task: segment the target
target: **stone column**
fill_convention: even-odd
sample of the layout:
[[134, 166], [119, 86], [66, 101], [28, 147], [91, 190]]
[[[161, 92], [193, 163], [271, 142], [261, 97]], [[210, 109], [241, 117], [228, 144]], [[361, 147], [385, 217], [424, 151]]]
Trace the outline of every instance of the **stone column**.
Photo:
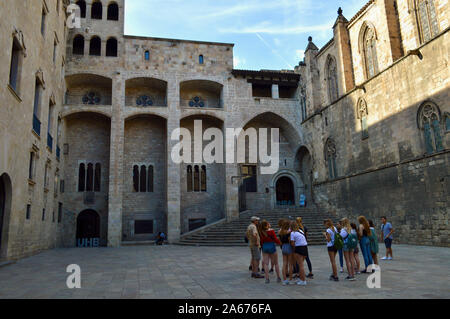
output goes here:
[[179, 82], [174, 79], [168, 83], [168, 91], [167, 101], [169, 110], [169, 116], [167, 120], [167, 225], [168, 241], [171, 243], [178, 241], [180, 238], [181, 226], [180, 228], [181, 200], [181, 191], [180, 164], [177, 164], [172, 161], [171, 154], [172, 149], [179, 141], [171, 141], [171, 135], [173, 130], [180, 127], [180, 110], [179, 105], [180, 101], [179, 92]]
[[238, 164], [226, 164], [225, 172], [226, 172], [225, 176], [226, 180], [226, 190], [225, 207], [226, 217], [227, 221], [229, 221], [239, 218], [239, 185], [241, 181], [239, 178], [231, 178], [239, 175]]
[[124, 141], [124, 128], [123, 107], [125, 103], [125, 83], [120, 75], [115, 74], [113, 78], [112, 89], [112, 112], [111, 125], [110, 148], [109, 186], [108, 207], [108, 247], [120, 247], [122, 236], [122, 223], [123, 173]]

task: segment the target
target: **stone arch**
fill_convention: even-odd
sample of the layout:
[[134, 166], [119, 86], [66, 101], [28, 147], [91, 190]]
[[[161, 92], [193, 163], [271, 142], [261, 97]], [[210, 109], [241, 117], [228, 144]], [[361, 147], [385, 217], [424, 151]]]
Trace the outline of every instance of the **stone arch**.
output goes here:
[[379, 67], [378, 65], [377, 50], [376, 44], [378, 40], [378, 38], [375, 26], [370, 21], [364, 21], [360, 29], [358, 41], [359, 51], [361, 58], [363, 66], [365, 78], [368, 79], [372, 77], [378, 73]]
[[198, 79], [194, 79], [190, 80], [187, 80], [180, 82], [180, 104], [182, 107], [197, 108], [222, 108], [223, 92], [223, 84], [215, 81], [210, 80]]
[[65, 105], [111, 105], [112, 101], [112, 79], [106, 76], [93, 73], [76, 73], [65, 76], [66, 86]]
[[100, 20], [102, 20], [103, 16], [103, 6], [101, 1], [99, 0], [95, 0], [92, 2], [91, 9], [91, 19]]
[[7, 256], [8, 243], [9, 233], [9, 228], [11, 216], [12, 192], [12, 184], [11, 179], [8, 174], [5, 173], [0, 176], [0, 259], [6, 258]]
[[96, 238], [100, 239], [101, 235], [101, 221], [100, 214], [96, 210], [90, 209], [86, 209], [79, 213], [77, 217], [76, 239], [89, 239]]
[[77, 55], [84, 55], [85, 41], [84, 35], [78, 34], [74, 36], [72, 43], [72, 54]]
[[[281, 180], [279, 179], [288, 178], [292, 182], [293, 192], [293, 197], [294, 197], [292, 206], [298, 206], [299, 201], [299, 197], [303, 190], [304, 185], [298, 173], [293, 170], [289, 169], [282, 169], [272, 176], [271, 180], [269, 185], [272, 190], [271, 195], [271, 206], [274, 208], [280, 206], [277, 199], [277, 183]], [[282, 207], [286, 205], [281, 205]]]
[[100, 37], [96, 35], [93, 35], [90, 40], [89, 51], [89, 55], [92, 56], [101, 56], [101, 46], [102, 46]]
[[106, 56], [109, 57], [117, 57], [118, 55], [118, 42], [116, 38], [114, 37], [109, 37], [106, 44]]
[[119, 7], [117, 3], [118, 2], [113, 1], [109, 3], [107, 7], [107, 20], [114, 21], [118, 21], [119, 19]]
[[167, 98], [168, 82], [165, 80], [153, 77], [138, 76], [128, 78], [125, 82], [125, 106], [142, 107], [150, 108], [154, 106], [167, 106]]
[[441, 126], [443, 122], [442, 117], [441, 111], [438, 105], [429, 100], [422, 103], [418, 109], [417, 118], [417, 123], [418, 127], [423, 133], [426, 150], [429, 154], [436, 152], [442, 151], [444, 148], [442, 136], [442, 131]]

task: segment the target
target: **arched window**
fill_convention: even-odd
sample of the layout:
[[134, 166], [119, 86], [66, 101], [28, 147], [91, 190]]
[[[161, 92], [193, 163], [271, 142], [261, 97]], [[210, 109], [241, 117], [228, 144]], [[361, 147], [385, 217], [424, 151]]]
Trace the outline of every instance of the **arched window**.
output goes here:
[[199, 55], [199, 64], [204, 64], [204, 59], [203, 55]]
[[108, 5], [107, 20], [118, 21], [119, 19], [119, 8], [117, 3], [114, 2]]
[[95, 166], [94, 187], [94, 192], [100, 192], [101, 186], [101, 165], [100, 163], [96, 163]]
[[144, 165], [141, 166], [140, 175], [140, 192], [146, 192], [147, 180], [146, 166]]
[[146, 50], [148, 51], [145, 51], [145, 60], [148, 61], [150, 60], [150, 51]]
[[187, 192], [192, 192], [193, 190], [192, 186], [193, 184], [193, 177], [192, 166], [189, 165], [187, 168]]
[[117, 57], [118, 51], [118, 47], [117, 40], [114, 38], [109, 38], [106, 45], [106, 56], [113, 57]]
[[378, 72], [377, 52], [376, 47], [376, 40], [377, 40], [375, 31], [373, 27], [366, 25], [363, 30], [362, 45], [363, 60], [366, 74], [366, 78], [370, 78], [377, 74]]
[[428, 41], [434, 37], [439, 33], [439, 28], [437, 18], [436, 11], [433, 0], [416, 0], [416, 4], [417, 20], [419, 24], [420, 36], [422, 43]]
[[362, 139], [365, 139], [369, 137], [368, 130], [368, 125], [367, 120], [368, 114], [368, 110], [366, 101], [364, 99], [360, 99], [358, 102], [357, 109], [357, 114], [358, 118], [360, 121], [361, 125]]
[[334, 57], [330, 56], [328, 56], [326, 67], [326, 72], [328, 87], [328, 94], [330, 103], [333, 102], [338, 99], [339, 95], [338, 90], [337, 67]]
[[202, 192], [206, 192], [207, 190], [207, 179], [206, 170], [206, 166], [203, 165], [201, 168], [201, 190]]
[[91, 19], [95, 19], [100, 20], [102, 19], [102, 13], [103, 7], [101, 2], [100, 1], [96, 1], [92, 3], [91, 12]]
[[101, 40], [99, 37], [95, 36], [90, 40], [90, 47], [89, 54], [92, 56], [100, 56], [101, 54]]
[[89, 163], [87, 167], [87, 171], [86, 186], [86, 190], [87, 192], [91, 192], [93, 191], [94, 173], [94, 167], [92, 163]]
[[84, 192], [85, 190], [85, 178], [86, 174], [85, 165], [86, 164], [82, 163], [79, 166], [79, 172], [78, 179], [79, 177], [78, 184], [78, 191], [80, 192]]
[[450, 132], [450, 115], [449, 113], [445, 113], [444, 115], [445, 119], [445, 129], [446, 133]]
[[328, 166], [329, 177], [330, 179], [334, 179], [338, 176], [337, 172], [336, 157], [337, 157], [336, 148], [334, 141], [332, 139], [328, 139], [325, 145], [325, 158], [327, 162]]
[[83, 0], [79, 0], [81, 1], [77, 1], [76, 4], [77, 5], [80, 7], [80, 17], [82, 18], [86, 18], [86, 2]]
[[78, 35], [74, 38], [73, 43], [73, 49], [72, 53], [75, 55], [84, 55], [84, 51], [85, 43], [84, 37], [82, 35]]
[[149, 192], [153, 192], [154, 190], [154, 171], [153, 166], [150, 165], [148, 168], [148, 184], [147, 191]]
[[430, 154], [441, 151], [444, 149], [442, 140], [440, 123], [441, 123], [440, 111], [437, 105], [431, 102], [426, 102], [419, 107], [418, 118], [418, 124], [419, 128], [423, 131], [426, 148], [427, 153]]
[[194, 192], [199, 192], [200, 190], [200, 185], [199, 166], [196, 165], [194, 168]]
[[140, 181], [139, 174], [139, 166], [137, 165], [136, 164], [133, 168], [133, 186], [134, 192], [139, 192], [139, 179]]

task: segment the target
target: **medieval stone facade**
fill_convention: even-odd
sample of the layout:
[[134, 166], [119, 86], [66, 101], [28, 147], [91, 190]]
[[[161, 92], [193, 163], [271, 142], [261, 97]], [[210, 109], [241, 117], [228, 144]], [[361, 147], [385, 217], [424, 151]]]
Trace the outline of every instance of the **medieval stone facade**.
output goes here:
[[[304, 58], [293, 71], [250, 71], [233, 69], [233, 44], [215, 43], [123, 35], [125, 0], [105, 1], [94, 0], [78, 1], [81, 28], [68, 28], [66, 11], [69, 1], [51, 0], [32, 1], [26, 8], [11, 0], [6, 0], [0, 9], [1, 45], [4, 50], [0, 67], [0, 94], [2, 101], [0, 112], [0, 200], [1, 258], [19, 258], [53, 247], [73, 247], [81, 237], [98, 238], [99, 245], [118, 246], [125, 241], [149, 240], [161, 231], [168, 233], [170, 242], [176, 242], [182, 233], [220, 220], [237, 218], [242, 210], [270, 210], [280, 206], [297, 206], [302, 193], [319, 208], [341, 216], [365, 215], [376, 220], [384, 214], [397, 225], [397, 237], [401, 242], [448, 246], [450, 117], [448, 55], [450, 42], [448, 33], [450, 10], [448, 0], [371, 0], [349, 21], [339, 9], [332, 39], [319, 50], [310, 38]], [[178, 142], [170, 137], [178, 127], [194, 132], [194, 120], [202, 120], [203, 132], [215, 127], [225, 134], [226, 128], [280, 128], [279, 172], [271, 175], [260, 175], [259, 165], [188, 163], [177, 164], [171, 160], [171, 151]]]

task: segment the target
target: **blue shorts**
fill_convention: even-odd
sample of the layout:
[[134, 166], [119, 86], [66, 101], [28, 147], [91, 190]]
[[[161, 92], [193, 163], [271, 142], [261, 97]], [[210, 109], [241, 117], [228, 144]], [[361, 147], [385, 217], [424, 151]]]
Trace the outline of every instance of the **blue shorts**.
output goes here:
[[387, 238], [384, 240], [386, 248], [391, 248], [392, 244], [392, 240], [391, 238]]

